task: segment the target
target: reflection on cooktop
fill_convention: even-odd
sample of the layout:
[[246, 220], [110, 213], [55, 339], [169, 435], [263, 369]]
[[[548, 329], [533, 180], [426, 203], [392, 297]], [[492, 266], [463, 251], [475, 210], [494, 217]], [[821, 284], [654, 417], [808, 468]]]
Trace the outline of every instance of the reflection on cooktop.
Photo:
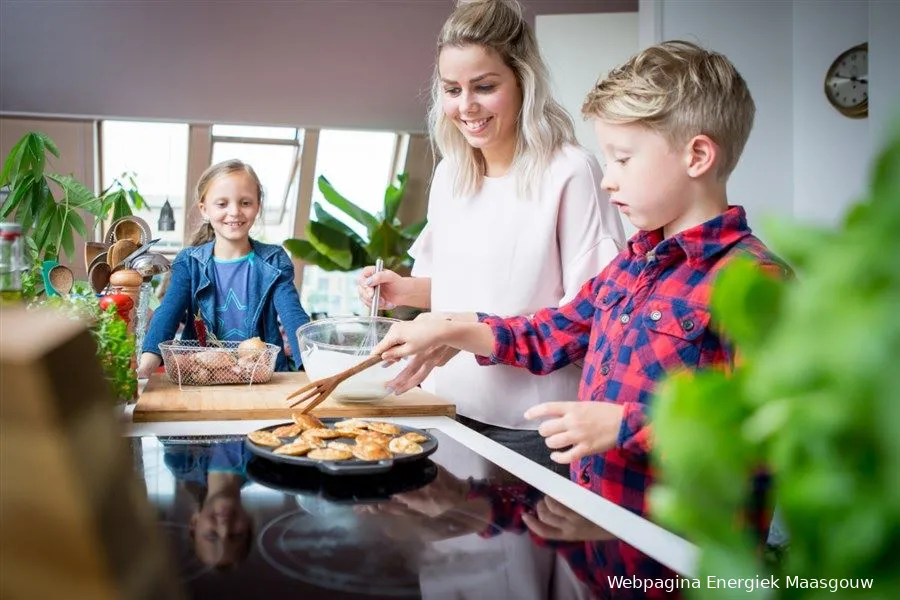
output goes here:
[[635, 590], [610, 588], [609, 576], [668, 578], [676, 575], [563, 506], [496, 467], [448, 436], [432, 430], [439, 440], [438, 451], [429, 458], [376, 476], [331, 476], [315, 470], [276, 464], [248, 453], [240, 440], [139, 438], [133, 442], [140, 445], [140, 469], [191, 599], [276, 597], [285, 594], [305, 598], [451, 598], [532, 600], [630, 596]]

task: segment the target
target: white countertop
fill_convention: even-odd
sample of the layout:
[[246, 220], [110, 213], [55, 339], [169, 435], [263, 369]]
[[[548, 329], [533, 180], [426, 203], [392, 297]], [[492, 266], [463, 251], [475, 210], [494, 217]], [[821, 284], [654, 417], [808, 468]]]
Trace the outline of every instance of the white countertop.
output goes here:
[[[682, 575], [693, 578], [696, 574], [698, 550], [696, 546], [651, 522], [611, 502], [462, 425], [449, 417], [405, 417], [380, 419], [418, 428], [435, 428], [527, 483], [564, 504], [605, 530]], [[215, 435], [242, 434], [285, 420], [252, 420], [136, 423], [131, 422], [132, 405], [125, 408], [128, 436]]]

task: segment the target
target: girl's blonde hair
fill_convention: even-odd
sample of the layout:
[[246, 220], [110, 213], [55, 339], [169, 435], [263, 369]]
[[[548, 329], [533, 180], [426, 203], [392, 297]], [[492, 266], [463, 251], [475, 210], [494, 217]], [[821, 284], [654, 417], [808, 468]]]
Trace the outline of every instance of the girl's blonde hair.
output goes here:
[[[213, 182], [220, 177], [238, 173], [244, 173], [250, 177], [254, 183], [257, 191], [257, 197], [260, 204], [260, 215], [262, 211], [263, 190], [260, 180], [253, 168], [249, 164], [237, 159], [230, 159], [212, 165], [205, 170], [198, 180], [194, 195], [194, 202], [199, 205], [204, 203], [206, 194]], [[197, 246], [215, 240], [215, 233], [213, 227], [208, 221], [204, 221], [192, 236], [189, 246]]]
[[[496, 52], [514, 73], [522, 94], [522, 105], [518, 120], [517, 142], [511, 171], [517, 178], [520, 191], [526, 195], [536, 190], [540, 180], [557, 150], [565, 144], [575, 144], [574, 124], [570, 116], [552, 96], [548, 70], [540, 54], [536, 38], [524, 18], [519, 0], [459, 0], [457, 7], [442, 27], [437, 46], [438, 59], [443, 48], [476, 45]], [[437, 60], [432, 83], [432, 96], [428, 119], [432, 142], [438, 153], [450, 162], [454, 169], [453, 191], [456, 196], [470, 195], [480, 189], [486, 171], [481, 152], [470, 145], [454, 124], [443, 112], [442, 103], [443, 88]]]

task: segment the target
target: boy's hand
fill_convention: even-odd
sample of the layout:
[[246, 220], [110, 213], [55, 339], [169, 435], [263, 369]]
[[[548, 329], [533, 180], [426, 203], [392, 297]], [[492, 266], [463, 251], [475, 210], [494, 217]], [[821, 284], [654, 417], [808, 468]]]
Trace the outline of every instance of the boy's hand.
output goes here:
[[444, 320], [418, 319], [411, 322], [400, 322], [393, 325], [380, 343], [373, 348], [372, 355], [380, 354], [385, 360], [393, 362], [414, 354], [422, 353], [435, 347], [443, 345], [441, 341], [446, 329], [450, 322]]
[[567, 464], [585, 456], [602, 453], [615, 446], [623, 416], [623, 407], [612, 403], [570, 401], [542, 403], [527, 410], [524, 415], [529, 420], [547, 417], [554, 417], [543, 422], [538, 429], [539, 433], [544, 436], [546, 445], [552, 450], [572, 446], [564, 452], [551, 452], [551, 459], [559, 463]]
[[417, 354], [411, 359], [406, 367], [392, 380], [385, 385], [396, 394], [401, 394], [413, 388], [423, 381], [434, 368], [443, 366], [460, 351], [456, 349], [441, 345]]
[[522, 515], [523, 522], [532, 533], [546, 540], [569, 541], [597, 541], [614, 539], [614, 537], [605, 530], [550, 497], [545, 497], [539, 501], [536, 507], [535, 516], [527, 513]]

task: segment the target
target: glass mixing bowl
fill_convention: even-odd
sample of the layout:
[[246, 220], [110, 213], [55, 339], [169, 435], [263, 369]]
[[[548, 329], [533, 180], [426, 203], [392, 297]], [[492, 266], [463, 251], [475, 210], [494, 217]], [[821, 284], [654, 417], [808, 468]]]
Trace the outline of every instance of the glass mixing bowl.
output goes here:
[[[310, 322], [300, 327], [296, 333], [301, 353], [301, 359], [309, 379], [313, 381], [331, 376], [354, 366], [368, 358], [372, 349], [398, 320], [384, 317], [348, 317], [322, 319]], [[402, 371], [408, 361], [401, 360], [385, 368], [384, 363], [375, 365], [349, 378], [337, 386], [332, 396], [344, 402], [372, 402], [381, 400], [390, 394], [385, 385]]]

